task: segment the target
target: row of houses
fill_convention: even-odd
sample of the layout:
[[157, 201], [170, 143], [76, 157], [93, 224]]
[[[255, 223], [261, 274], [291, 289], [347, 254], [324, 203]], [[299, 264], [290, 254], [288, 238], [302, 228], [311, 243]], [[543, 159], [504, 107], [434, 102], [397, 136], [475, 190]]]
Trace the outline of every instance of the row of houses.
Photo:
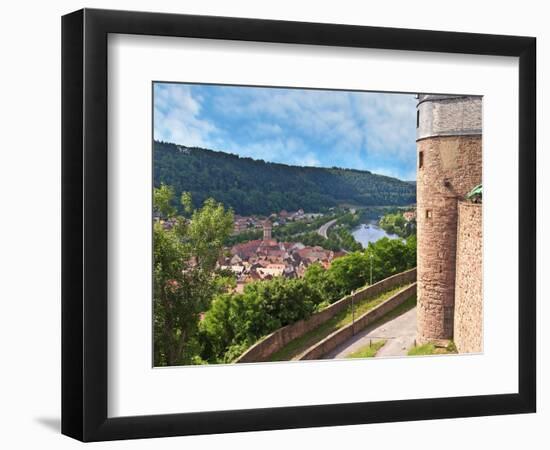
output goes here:
[[[291, 221], [310, 220], [323, 216], [323, 213], [305, 213], [303, 209], [299, 209], [293, 212], [290, 212], [283, 209], [278, 213], [271, 214], [268, 218], [275, 227]], [[248, 216], [234, 215], [234, 234], [238, 234], [248, 230], [261, 229], [266, 218], [258, 216]]]
[[237, 278], [237, 291], [241, 291], [247, 283], [259, 280], [267, 280], [281, 276], [288, 278], [298, 278], [303, 276], [308, 266], [314, 263], [320, 263], [323, 267], [328, 268], [334, 258], [342, 255], [318, 246], [310, 247], [298, 242], [278, 242], [270, 238], [261, 240], [253, 240], [235, 245], [230, 250], [229, 255], [221, 257], [218, 263], [220, 268], [231, 270]]

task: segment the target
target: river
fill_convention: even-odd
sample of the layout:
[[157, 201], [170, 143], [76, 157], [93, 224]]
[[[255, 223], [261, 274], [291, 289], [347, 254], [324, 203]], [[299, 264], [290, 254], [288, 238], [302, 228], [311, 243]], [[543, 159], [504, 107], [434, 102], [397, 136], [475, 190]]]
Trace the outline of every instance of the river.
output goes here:
[[369, 221], [369, 222], [362, 224], [357, 227], [351, 232], [355, 240], [363, 245], [364, 249], [367, 247], [369, 242], [375, 242], [382, 238], [387, 237], [391, 239], [399, 238], [397, 235], [388, 233], [382, 229], [377, 225], [377, 221]]

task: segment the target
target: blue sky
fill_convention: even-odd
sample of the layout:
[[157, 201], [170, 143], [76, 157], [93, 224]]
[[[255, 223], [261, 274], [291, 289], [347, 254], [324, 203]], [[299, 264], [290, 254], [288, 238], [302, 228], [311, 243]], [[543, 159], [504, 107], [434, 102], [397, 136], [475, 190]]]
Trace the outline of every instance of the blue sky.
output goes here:
[[413, 94], [397, 94], [314, 90], [155, 83], [154, 88], [154, 139], [189, 146], [195, 146], [217, 150], [268, 161], [295, 165], [329, 167], [333, 166], [366, 170], [407, 180], [416, 180], [416, 101]]

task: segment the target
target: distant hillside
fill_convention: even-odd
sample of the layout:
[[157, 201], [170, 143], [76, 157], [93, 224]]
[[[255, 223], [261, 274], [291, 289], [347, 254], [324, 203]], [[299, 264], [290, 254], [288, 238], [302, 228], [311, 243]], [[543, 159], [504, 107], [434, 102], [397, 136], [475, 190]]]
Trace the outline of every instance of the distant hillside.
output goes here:
[[342, 204], [350, 204], [358, 206], [383, 205], [404, 205], [416, 202], [416, 189], [414, 185], [397, 179], [364, 171], [348, 169], [303, 167], [272, 163], [241, 157], [231, 154], [198, 148], [189, 148], [161, 142], [154, 142], [154, 185], [158, 187], [162, 183], [173, 186], [178, 196], [184, 191], [192, 192], [195, 205], [201, 204], [206, 198], [211, 197], [234, 209], [236, 213], [244, 215], [253, 214], [267, 214], [285, 209], [290, 211], [301, 208], [307, 211], [318, 211]]

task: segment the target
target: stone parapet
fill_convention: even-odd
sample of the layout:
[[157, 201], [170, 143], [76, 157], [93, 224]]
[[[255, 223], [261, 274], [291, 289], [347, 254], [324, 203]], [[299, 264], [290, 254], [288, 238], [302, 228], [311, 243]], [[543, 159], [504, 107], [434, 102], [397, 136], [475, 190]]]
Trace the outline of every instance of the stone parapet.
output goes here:
[[314, 314], [309, 318], [281, 328], [267, 336], [253, 345], [238, 358], [234, 362], [239, 363], [259, 362], [268, 360], [270, 356], [281, 349], [293, 340], [316, 328], [350, 306], [352, 301], [357, 302], [369, 297], [374, 297], [396, 286], [413, 282], [417, 279], [416, 267], [380, 281], [370, 286], [367, 286], [337, 301], [321, 311]]
[[321, 359], [326, 355], [351, 338], [358, 332], [373, 324], [385, 315], [402, 304], [412, 296], [416, 294], [416, 282], [412, 285], [406, 287], [376, 307], [356, 319], [354, 323], [348, 325], [334, 332], [316, 344], [310, 347], [297, 358], [299, 360], [308, 360]]

